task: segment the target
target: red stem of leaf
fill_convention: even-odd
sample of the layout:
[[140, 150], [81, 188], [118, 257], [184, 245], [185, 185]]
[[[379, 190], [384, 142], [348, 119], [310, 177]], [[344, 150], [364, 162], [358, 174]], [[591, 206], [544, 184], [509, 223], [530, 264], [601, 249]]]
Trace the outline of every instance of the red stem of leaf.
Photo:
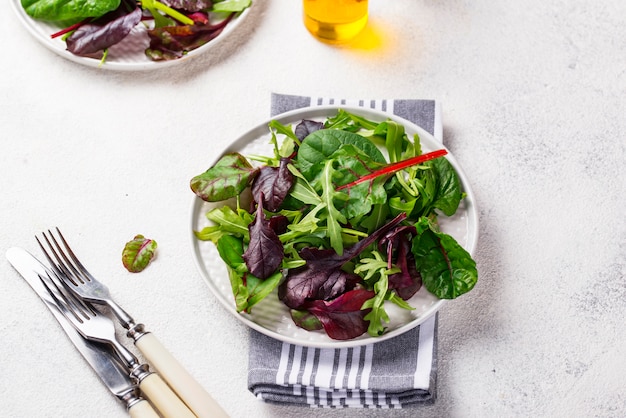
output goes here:
[[410, 158], [394, 163], [361, 177], [354, 181], [338, 187], [335, 190], [340, 190], [352, 187], [361, 183], [375, 179], [377, 177], [384, 175], [392, 174], [412, 166], [437, 158], [441, 157], [447, 154], [447, 152], [444, 148], [439, 150], [435, 151]]
[[88, 18], [84, 20], [76, 23], [57, 32], [50, 35], [52, 39], [56, 38], [74, 30], [87, 23], [92, 19]]

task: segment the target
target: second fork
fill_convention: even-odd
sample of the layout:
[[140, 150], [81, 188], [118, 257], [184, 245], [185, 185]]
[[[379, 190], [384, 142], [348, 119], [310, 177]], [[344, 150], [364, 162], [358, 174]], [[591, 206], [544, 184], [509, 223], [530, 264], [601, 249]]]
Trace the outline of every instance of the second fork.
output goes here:
[[57, 281], [63, 279], [58, 276], [53, 278], [49, 273], [46, 277], [39, 277], [56, 303], [60, 311], [84, 338], [102, 343], [109, 344], [129, 371], [130, 376], [138, 382], [139, 389], [144, 393], [146, 397], [164, 417], [173, 418], [194, 418], [195, 416], [170, 388], [165, 384], [157, 374], [150, 372], [148, 366], [140, 363], [137, 358], [116, 339], [114, 324], [109, 318], [103, 315], [94, 307], [87, 303], [80, 300], [67, 289], [65, 284]]
[[57, 240], [51, 231], [42, 233], [43, 241], [36, 237], [38, 243], [50, 263], [57, 274], [62, 277], [69, 289], [82, 299], [90, 302], [109, 306], [122, 325], [127, 331], [127, 336], [133, 339], [136, 346], [168, 384], [199, 418], [228, 418], [227, 414], [211, 396], [161, 343], [151, 332], [145, 331], [143, 324], [137, 322], [121, 307], [112, 298], [107, 287], [96, 279], [84, 266], [72, 250], [59, 229], [56, 229]]

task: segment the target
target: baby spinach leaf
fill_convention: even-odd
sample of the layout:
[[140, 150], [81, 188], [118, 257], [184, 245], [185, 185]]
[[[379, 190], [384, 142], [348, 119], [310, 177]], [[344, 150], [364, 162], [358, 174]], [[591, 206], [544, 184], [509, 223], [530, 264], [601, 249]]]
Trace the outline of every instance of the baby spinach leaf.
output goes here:
[[255, 276], [261, 279], [266, 279], [275, 272], [281, 264], [284, 254], [283, 246], [274, 230], [270, 227], [270, 222], [265, 216], [263, 209], [263, 199], [262, 196], [258, 203], [255, 219], [249, 226], [249, 231], [250, 241], [246, 250], [243, 255], [243, 258], [249, 271]]
[[157, 247], [157, 243], [153, 240], [145, 238], [144, 236], [139, 234], [135, 236], [132, 240], [126, 243], [122, 253], [122, 261], [125, 268], [130, 272], [134, 273], [143, 271], [148, 265], [154, 257]]
[[120, 0], [21, 0], [22, 5], [27, 14], [35, 19], [49, 21], [56, 21], [73, 22], [81, 20], [88, 17], [100, 17], [111, 11], [117, 9], [120, 4]]
[[448, 160], [441, 158], [429, 162], [428, 166], [435, 172], [437, 188], [436, 196], [432, 205], [433, 207], [441, 210], [445, 215], [450, 216], [454, 214], [458, 208], [463, 195], [461, 189], [461, 183], [458, 175]]
[[374, 161], [381, 163], [385, 163], [386, 161], [383, 155], [374, 143], [358, 134], [342, 131], [326, 129], [322, 129], [314, 132], [305, 138], [300, 147], [296, 159], [298, 168], [307, 179], [311, 180], [315, 175], [321, 171], [327, 159], [344, 144], [351, 144], [367, 155]]
[[[340, 208], [341, 212], [346, 218], [350, 219], [362, 216], [367, 214], [371, 211], [372, 205], [385, 203], [387, 200], [387, 192], [384, 187], [385, 181], [388, 179], [380, 177], [369, 183], [362, 183], [355, 186], [344, 191], [346, 195]], [[349, 183], [360, 177], [368, 174], [381, 167], [380, 163], [374, 161], [368, 156], [362, 153], [352, 145], [348, 144], [343, 146], [329, 157], [336, 161], [336, 173], [334, 177], [338, 179], [334, 182], [339, 185]]]
[[418, 229], [423, 229], [425, 225], [429, 225], [412, 240], [412, 252], [415, 258], [416, 266], [422, 277], [424, 285], [429, 292], [442, 299], [453, 299], [471, 290], [477, 282], [477, 273], [476, 264], [468, 252], [459, 245], [453, 237], [444, 233], [436, 231], [424, 217], [418, 224]]
[[213, 202], [225, 200], [237, 196], [250, 185], [251, 181], [258, 172], [258, 169], [253, 168], [246, 158], [238, 153], [230, 153], [225, 155], [212, 167], [205, 172], [192, 178], [190, 185], [193, 192], [202, 199], [206, 201]]

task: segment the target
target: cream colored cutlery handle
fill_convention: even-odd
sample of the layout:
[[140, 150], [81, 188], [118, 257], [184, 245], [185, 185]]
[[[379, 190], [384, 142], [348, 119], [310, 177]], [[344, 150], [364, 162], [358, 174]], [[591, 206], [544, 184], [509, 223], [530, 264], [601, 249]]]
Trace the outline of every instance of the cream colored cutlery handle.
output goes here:
[[141, 400], [130, 407], [128, 411], [131, 418], [160, 418], [158, 414], [152, 407], [149, 402], [145, 400]]
[[195, 416], [187, 407], [156, 373], [152, 373], [145, 378], [139, 383], [139, 387], [145, 396], [165, 418], [195, 418]]
[[152, 366], [158, 371], [161, 376], [189, 407], [197, 417], [201, 418], [210, 417], [214, 418], [223, 417], [229, 417], [226, 413], [214, 399], [210, 395], [187, 371], [171, 354], [159, 341], [152, 333], [146, 333], [135, 342], [137, 347], [144, 355]]

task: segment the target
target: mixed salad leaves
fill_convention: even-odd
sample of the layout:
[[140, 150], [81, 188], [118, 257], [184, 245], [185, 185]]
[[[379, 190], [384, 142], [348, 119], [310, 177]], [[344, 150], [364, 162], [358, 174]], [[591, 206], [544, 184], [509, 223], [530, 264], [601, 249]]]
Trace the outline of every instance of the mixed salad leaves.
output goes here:
[[54, 38], [62, 36], [66, 43], [68, 51], [79, 56], [100, 56], [105, 61], [109, 48], [125, 39], [137, 24], [146, 24], [149, 46], [144, 53], [154, 61], [172, 60], [177, 59], [217, 37], [234, 17], [251, 5], [251, 0], [21, 0], [22, 6], [28, 15], [35, 19], [52, 22], [64, 28], [50, 36]]
[[451, 299], [470, 291], [478, 280], [476, 265], [470, 254], [438, 227], [438, 216], [454, 214], [465, 196], [458, 175], [445, 156], [445, 149], [423, 154], [419, 136], [408, 138], [403, 125], [391, 120], [375, 122], [344, 110], [322, 122], [303, 120], [294, 127], [274, 120], [269, 124], [273, 156], [245, 155], [235, 152], [226, 154], [205, 172], [192, 178], [189, 185], [196, 195], [208, 202], [229, 201], [208, 211], [206, 215], [212, 224], [195, 233], [198, 239], [213, 242], [227, 267], [237, 310], [246, 313], [276, 289], [278, 297], [290, 310], [294, 323], [307, 330], [324, 330], [331, 339], [344, 340], [355, 338], [366, 332], [373, 336], [382, 336], [390, 319], [384, 305], [391, 303], [405, 309], [413, 309], [407, 301], [423, 286], [438, 298]]

